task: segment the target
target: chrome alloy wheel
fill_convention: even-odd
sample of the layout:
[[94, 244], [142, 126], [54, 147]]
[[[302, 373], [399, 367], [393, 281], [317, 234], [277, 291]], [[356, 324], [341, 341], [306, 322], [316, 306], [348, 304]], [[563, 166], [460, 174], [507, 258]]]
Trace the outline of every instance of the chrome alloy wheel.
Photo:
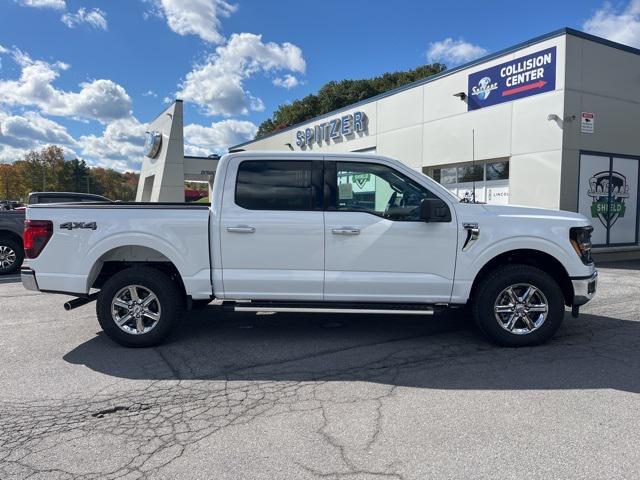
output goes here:
[[504, 289], [498, 296], [494, 305], [494, 311], [495, 317], [499, 325], [508, 332], [518, 335], [526, 335], [540, 328], [546, 320], [549, 309], [549, 305], [547, 299], [541, 290], [534, 286], [529, 284], [522, 283], [512, 285]]
[[8, 269], [12, 267], [16, 261], [17, 257], [15, 251], [10, 247], [6, 245], [0, 245], [0, 269]]
[[146, 287], [139, 285], [129, 285], [119, 290], [114, 297], [111, 304], [111, 314], [114, 321], [118, 327], [126, 333], [135, 335], [146, 334], [155, 328], [159, 321], [161, 316], [161, 305], [156, 295]]

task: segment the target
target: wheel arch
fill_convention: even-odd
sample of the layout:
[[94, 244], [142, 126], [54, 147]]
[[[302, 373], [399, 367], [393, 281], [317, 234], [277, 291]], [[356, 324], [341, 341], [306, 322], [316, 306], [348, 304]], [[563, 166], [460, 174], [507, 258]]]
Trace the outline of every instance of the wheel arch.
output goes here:
[[472, 301], [479, 286], [488, 274], [500, 266], [514, 264], [522, 264], [536, 267], [552, 276], [558, 283], [562, 291], [566, 306], [573, 303], [574, 292], [573, 287], [569, 274], [563, 265], [557, 258], [550, 254], [539, 250], [531, 249], [515, 249], [509, 251], [503, 252], [497, 255], [485, 263], [479, 271], [473, 281], [468, 300]]
[[115, 274], [121, 271], [134, 266], [145, 266], [153, 268], [160, 271], [166, 275], [179, 285], [182, 293], [186, 295], [186, 290], [179, 270], [173, 261], [160, 251], [150, 247], [141, 245], [124, 245], [122, 246], [114, 247], [100, 255], [94, 262], [87, 280], [87, 291], [91, 288], [101, 288], [105, 281]]

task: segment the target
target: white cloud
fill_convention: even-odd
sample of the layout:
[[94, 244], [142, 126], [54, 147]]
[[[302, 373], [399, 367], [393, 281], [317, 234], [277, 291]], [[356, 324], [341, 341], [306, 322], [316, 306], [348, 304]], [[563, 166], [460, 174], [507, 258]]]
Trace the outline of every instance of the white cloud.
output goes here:
[[77, 143], [67, 131], [65, 127], [32, 111], [21, 114], [10, 114], [0, 110], [0, 162], [11, 162], [22, 159], [27, 152], [33, 149], [40, 149], [52, 144], [61, 146], [67, 158], [75, 158], [75, 150]]
[[0, 110], [0, 161], [11, 162], [22, 159], [27, 152], [34, 149], [38, 150], [52, 144], [63, 147], [65, 158], [84, 158], [90, 165], [116, 169], [120, 171], [131, 170], [139, 170], [143, 152], [145, 126], [133, 117], [114, 121], [105, 127], [102, 135], [85, 135], [74, 140], [65, 127], [32, 111], [21, 114], [10, 114]]
[[605, 2], [602, 8], [594, 12], [592, 16], [584, 22], [583, 28], [586, 32], [609, 39], [609, 40], [640, 48], [640, 0], [632, 0], [622, 9], [615, 9], [609, 2]]
[[93, 165], [116, 169], [121, 171], [135, 169], [139, 169], [143, 153], [145, 125], [140, 123], [134, 116], [123, 119], [116, 120], [105, 127], [102, 136], [90, 135], [81, 136], [78, 140], [81, 155], [87, 159]]
[[131, 100], [125, 89], [111, 80], [101, 79], [80, 83], [80, 92], [70, 92], [58, 89], [51, 84], [57, 79], [61, 71], [67, 70], [70, 66], [62, 62], [50, 63], [39, 60], [32, 60], [27, 54], [15, 49], [13, 53], [13, 58], [21, 67], [21, 74], [18, 80], [0, 80], [0, 103], [16, 106], [34, 106], [40, 109], [44, 114], [89, 119], [93, 119], [106, 123], [117, 119], [129, 117], [131, 113]]
[[156, 98], [158, 96], [153, 90], [149, 90], [142, 94], [142, 96], [147, 97], [152, 97]]
[[61, 17], [61, 21], [70, 28], [74, 28], [79, 25], [84, 24], [97, 29], [107, 30], [108, 26], [106, 18], [106, 13], [98, 8], [94, 8], [89, 10], [80, 7], [76, 13], [66, 13]]
[[11, 115], [0, 111], [0, 144], [18, 148], [29, 149], [51, 144], [71, 146], [75, 146], [76, 143], [72, 136], [68, 133], [65, 127], [49, 119], [42, 117], [39, 113], [31, 111], [26, 112], [22, 115]]
[[253, 122], [228, 119], [218, 122], [213, 122], [210, 127], [194, 124], [184, 126], [185, 150], [185, 155], [206, 156], [212, 153], [225, 153], [229, 147], [253, 138], [257, 131], [257, 127]]
[[[67, 158], [84, 158], [90, 165], [111, 168], [121, 171], [139, 170], [143, 156], [144, 133], [147, 127], [132, 116], [124, 119], [115, 120], [106, 126], [101, 135], [84, 135], [74, 140], [65, 127], [32, 111], [19, 115], [6, 113], [0, 110], [0, 161], [13, 161], [21, 159], [30, 149], [39, 149], [52, 144], [63, 147]], [[184, 147], [186, 155], [205, 156], [215, 153], [224, 154], [230, 146], [252, 139], [257, 131], [257, 126], [249, 121], [227, 119], [207, 126], [192, 124], [184, 126]]]
[[246, 114], [250, 110], [259, 111], [265, 107], [261, 100], [244, 90], [243, 81], [258, 72], [268, 72], [284, 70], [301, 73], [305, 73], [306, 65], [300, 48], [288, 42], [277, 44], [272, 42], [263, 43], [260, 35], [241, 33], [232, 35], [227, 44], [219, 47], [202, 64], [196, 65], [192, 71], [188, 73], [184, 81], [179, 87], [178, 96], [187, 101], [198, 104], [210, 115], [223, 115]]
[[63, 10], [66, 8], [65, 0], [18, 0], [18, 3], [23, 6], [29, 7], [40, 8], [50, 8], [54, 9]]
[[147, 0], [152, 6], [152, 10], [146, 14], [165, 18], [169, 27], [175, 32], [182, 36], [189, 35], [196, 35], [206, 42], [217, 44], [224, 42], [224, 37], [220, 32], [221, 23], [220, 18], [229, 16], [237, 10], [237, 6], [224, 0]]
[[440, 41], [430, 43], [426, 54], [429, 62], [437, 62], [448, 63], [453, 65], [457, 65], [480, 57], [486, 54], [487, 50], [477, 45], [466, 42], [462, 39], [454, 40], [450, 37]]
[[283, 77], [276, 77], [273, 81], [273, 85], [284, 88], [288, 90], [295, 87], [299, 85], [299, 81], [294, 75], [287, 74]]

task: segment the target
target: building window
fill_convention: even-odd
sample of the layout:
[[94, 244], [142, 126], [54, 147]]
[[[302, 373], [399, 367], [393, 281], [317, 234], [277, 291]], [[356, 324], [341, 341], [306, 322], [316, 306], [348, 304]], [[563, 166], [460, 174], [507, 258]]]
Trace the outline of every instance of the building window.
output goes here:
[[459, 197], [471, 201], [501, 204], [507, 204], [509, 200], [509, 161], [505, 159], [459, 164], [444, 167], [432, 168], [424, 168], [423, 172], [429, 175]]
[[437, 170], [438, 181], [444, 185], [448, 184], [457, 183], [457, 170], [455, 166], [450, 168], [446, 168], [438, 169], [434, 170], [434, 174]]
[[500, 162], [494, 162], [486, 163], [486, 181], [497, 180], [509, 180], [509, 161], [502, 161]]
[[484, 169], [482, 164], [471, 164], [457, 167], [458, 183], [483, 181]]

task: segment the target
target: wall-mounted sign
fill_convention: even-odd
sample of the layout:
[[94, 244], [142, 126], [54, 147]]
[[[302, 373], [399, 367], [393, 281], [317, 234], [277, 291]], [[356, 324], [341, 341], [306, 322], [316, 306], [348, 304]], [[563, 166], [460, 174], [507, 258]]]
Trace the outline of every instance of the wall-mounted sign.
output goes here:
[[637, 210], [638, 192], [638, 170], [640, 162], [637, 158], [626, 158], [604, 155], [596, 155], [582, 154], [580, 161], [579, 201], [579, 212], [591, 219], [594, 230], [592, 237], [593, 244], [600, 245], [632, 244], [637, 242], [638, 214]]
[[537, 94], [554, 90], [556, 79], [556, 47], [553, 47], [470, 74], [468, 78], [468, 107], [469, 111], [518, 99]]
[[581, 133], [588, 134], [593, 134], [595, 129], [595, 114], [592, 112], [581, 112]]
[[144, 151], [144, 155], [150, 158], [155, 158], [158, 154], [160, 150], [162, 142], [162, 133], [155, 131], [145, 132], [145, 141], [143, 151]]
[[364, 112], [357, 111], [352, 114], [346, 114], [311, 127], [296, 132], [296, 145], [302, 148], [311, 146], [314, 144], [328, 143], [332, 140], [336, 141], [337, 139], [348, 140], [350, 135], [356, 133], [365, 132], [367, 129], [367, 118]]

